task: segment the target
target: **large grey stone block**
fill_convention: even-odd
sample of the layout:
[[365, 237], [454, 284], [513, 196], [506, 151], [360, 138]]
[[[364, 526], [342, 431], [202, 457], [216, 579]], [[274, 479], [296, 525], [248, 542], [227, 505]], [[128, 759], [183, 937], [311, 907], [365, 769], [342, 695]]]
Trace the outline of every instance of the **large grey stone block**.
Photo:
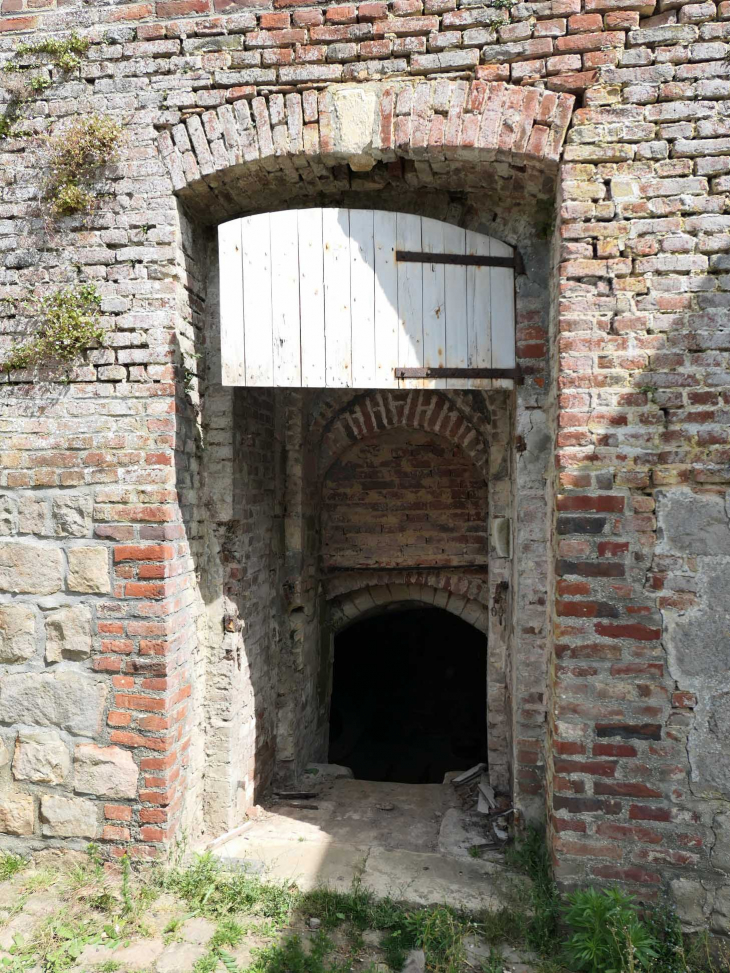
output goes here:
[[82, 799], [60, 797], [55, 795], [44, 795], [41, 799], [40, 816], [42, 833], [47, 836], [60, 837], [75, 837], [92, 838], [96, 837], [98, 828], [97, 821], [97, 806], [94, 802]]
[[51, 662], [58, 662], [64, 659], [78, 660], [87, 658], [91, 655], [92, 644], [91, 613], [89, 608], [83, 605], [64, 607], [48, 615], [46, 619], [46, 661]]
[[0, 496], [0, 535], [6, 536], [15, 534], [18, 530], [18, 505], [15, 499], [6, 495]]
[[34, 828], [34, 802], [31, 795], [19, 793], [13, 793], [0, 796], [0, 833], [23, 836], [32, 835]]
[[34, 656], [36, 650], [35, 623], [35, 614], [32, 606], [25, 604], [5, 604], [0, 606], [0, 663], [16, 663], [26, 661]]
[[111, 590], [110, 583], [108, 548], [104, 547], [78, 547], [68, 551], [68, 586], [70, 591], [85, 593], [107, 593]]
[[82, 671], [63, 670], [54, 672], [12, 673], [0, 678], [0, 711], [4, 722], [24, 725], [55, 726], [72, 733], [93, 737], [101, 728], [102, 715], [107, 689], [103, 681]]
[[727, 495], [723, 493], [698, 493], [685, 489], [670, 490], [656, 493], [659, 542], [657, 549], [661, 553], [707, 555], [730, 555], [730, 520]]
[[74, 757], [74, 790], [79, 793], [91, 794], [112, 798], [130, 798], [136, 795], [139, 770], [130, 752], [114, 746], [102, 747], [92, 744], [83, 744], [76, 747]]
[[55, 535], [60, 536], [86, 537], [90, 535], [92, 522], [92, 501], [90, 496], [83, 494], [76, 494], [72, 495], [61, 495], [54, 498], [52, 506]]
[[22, 730], [18, 735], [12, 769], [15, 780], [25, 780], [35, 783], [61, 784], [69, 772], [71, 764], [70, 755], [68, 749], [58, 734], [51, 730]]
[[61, 550], [36, 545], [6, 541], [0, 543], [0, 590], [12, 593], [47, 595], [55, 593], [61, 589], [63, 581], [63, 556]]

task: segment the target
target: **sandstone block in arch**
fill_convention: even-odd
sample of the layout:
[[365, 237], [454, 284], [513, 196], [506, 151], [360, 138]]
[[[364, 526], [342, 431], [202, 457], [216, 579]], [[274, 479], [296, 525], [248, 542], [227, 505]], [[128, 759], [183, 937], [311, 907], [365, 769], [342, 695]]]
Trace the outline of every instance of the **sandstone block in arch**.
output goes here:
[[441, 608], [463, 619], [480, 631], [487, 635], [489, 626], [489, 611], [486, 605], [450, 591], [417, 584], [390, 584], [362, 588], [339, 597], [330, 603], [330, 615], [332, 628], [335, 633], [341, 631], [357, 620], [388, 610], [395, 610], [403, 604], [416, 603]]
[[158, 147], [176, 192], [204, 223], [216, 223], [262, 206], [240, 188], [240, 176], [247, 167], [258, 171], [266, 178], [281, 172], [289, 182], [298, 182], [298, 172], [313, 167], [308, 175], [316, 180], [326, 169], [347, 163], [354, 171], [367, 171], [380, 162], [391, 162], [399, 158], [442, 162], [450, 160], [476, 167], [497, 160], [532, 169], [537, 174], [550, 170], [555, 173], [575, 101], [572, 95], [496, 82], [405, 79], [354, 84], [334, 84], [319, 92], [261, 95], [249, 101], [242, 99], [191, 117], [159, 135]]

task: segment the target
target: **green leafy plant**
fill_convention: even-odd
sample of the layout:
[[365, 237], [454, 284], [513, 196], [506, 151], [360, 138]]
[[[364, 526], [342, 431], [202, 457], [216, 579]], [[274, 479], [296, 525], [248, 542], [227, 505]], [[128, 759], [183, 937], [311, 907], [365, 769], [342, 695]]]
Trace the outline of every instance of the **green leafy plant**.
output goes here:
[[29, 306], [32, 316], [40, 320], [40, 329], [25, 342], [13, 346], [0, 365], [3, 371], [21, 370], [47, 364], [71, 362], [88, 348], [101, 343], [104, 333], [99, 324], [101, 297], [93, 284], [87, 284], [76, 287], [62, 288], [49, 295], [38, 299]]
[[121, 128], [111, 117], [95, 115], [75, 119], [67, 129], [46, 139], [49, 175], [47, 192], [55, 216], [68, 215], [89, 209], [95, 196], [83, 183], [89, 180], [92, 173], [100, 167], [116, 159], [122, 134]]
[[41, 91], [51, 86], [52, 83], [50, 79], [42, 75], [35, 75], [28, 82], [30, 89], [35, 92]]
[[32, 56], [46, 55], [46, 61], [66, 72], [80, 66], [81, 57], [89, 48], [91, 42], [73, 32], [70, 37], [63, 40], [52, 38], [44, 38], [35, 42], [18, 44], [10, 60], [4, 65], [2, 85], [8, 93], [8, 98], [4, 112], [0, 117], [0, 139], [11, 137], [20, 137], [27, 134], [18, 127], [22, 106], [31, 99], [31, 94], [38, 94], [52, 85], [52, 79], [42, 74], [37, 74], [27, 79], [22, 76], [22, 69], [17, 59]]
[[561, 900], [553, 879], [550, 855], [543, 829], [530, 826], [520, 835], [515, 843], [508, 848], [506, 857], [509, 864], [529, 877], [531, 884], [528, 894], [528, 912], [524, 924], [524, 937], [526, 944], [543, 956], [550, 956], [558, 949], [560, 940], [559, 927]]
[[574, 892], [567, 897], [568, 908], [565, 913], [565, 921], [574, 931], [567, 943], [566, 952], [572, 968], [589, 973], [633, 973], [640, 970], [650, 970], [658, 955], [658, 940], [641, 920], [632, 897], [619, 889], [600, 890], [589, 888]]
[[7, 94], [4, 112], [0, 117], [0, 139], [11, 137], [16, 137], [23, 133], [19, 127], [22, 106], [29, 100], [30, 92], [30, 87], [22, 77], [8, 76], [2, 78], [2, 86]]
[[[14, 52], [17, 57], [45, 54], [53, 64], [68, 72], [81, 64], [81, 55], [85, 54], [90, 45], [90, 41], [74, 32], [68, 38], [61, 40], [53, 38], [43, 38], [34, 42], [19, 44]], [[14, 63], [12, 67], [6, 66], [5, 70], [18, 70]]]
[[493, 949], [490, 949], [489, 959], [483, 962], [482, 967], [482, 973], [504, 973], [504, 960], [501, 954]]
[[10, 853], [3, 853], [0, 857], [0, 881], [6, 880], [12, 877], [24, 869], [28, 863], [27, 859], [23, 858], [22, 856]]
[[327, 962], [326, 957], [332, 946], [331, 940], [322, 932], [312, 938], [309, 951], [305, 950], [298, 935], [289, 937], [282, 942], [261, 950], [249, 968], [248, 973], [346, 973], [350, 964]]
[[134, 905], [131, 887], [131, 865], [129, 857], [125, 852], [121, 860], [122, 878], [121, 891], [124, 908], [124, 912], [128, 914], [132, 913], [134, 909]]
[[176, 893], [186, 900], [192, 909], [200, 914], [215, 918], [224, 918], [240, 912], [284, 922], [296, 900], [296, 890], [287, 886], [264, 883], [256, 876], [243, 872], [227, 872], [210, 853], [197, 857], [191, 865], [185, 868], [173, 868], [162, 879], [164, 889]]

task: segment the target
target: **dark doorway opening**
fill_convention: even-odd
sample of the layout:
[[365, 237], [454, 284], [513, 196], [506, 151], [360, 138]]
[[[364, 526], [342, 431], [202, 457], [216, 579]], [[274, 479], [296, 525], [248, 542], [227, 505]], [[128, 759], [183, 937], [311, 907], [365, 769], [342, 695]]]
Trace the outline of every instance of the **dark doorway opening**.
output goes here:
[[348, 627], [335, 638], [333, 691], [331, 703], [329, 761], [350, 767], [357, 779], [414, 783], [441, 783], [446, 772], [466, 769], [487, 758], [486, 671], [486, 637], [475, 628], [444, 609], [416, 606], [367, 618]]

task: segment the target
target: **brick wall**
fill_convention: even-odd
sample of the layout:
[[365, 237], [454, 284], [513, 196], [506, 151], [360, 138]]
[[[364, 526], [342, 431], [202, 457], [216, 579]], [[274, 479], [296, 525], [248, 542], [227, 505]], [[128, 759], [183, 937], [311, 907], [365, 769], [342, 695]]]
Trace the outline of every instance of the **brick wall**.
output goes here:
[[[24, 110], [30, 132], [47, 132], [78, 111], [113, 113], [129, 135], [121, 162], [103, 173], [100, 204], [91, 216], [64, 219], [48, 233], [40, 200], [38, 150], [33, 138], [0, 139], [0, 317], [4, 349], [22, 329], [22, 302], [32, 293], [77, 280], [95, 280], [101, 289], [108, 340], [58, 384], [16, 372], [2, 382], [0, 609], [2, 727], [0, 825], [7, 845], [83, 843], [92, 836], [154, 854], [183, 817], [203, 761], [188, 732], [215, 698], [217, 666], [244, 635], [222, 632], [225, 525], [235, 520], [232, 413], [215, 379], [210, 288], [201, 287], [202, 226], [266, 207], [361, 200], [436, 215], [504, 238], [522, 250], [528, 273], [518, 281], [518, 352], [528, 380], [515, 400], [509, 438], [490, 451], [491, 471], [508, 468], [489, 510], [515, 510], [513, 560], [489, 573], [511, 584], [505, 618], [506, 727], [515, 727], [516, 785], [540, 803], [540, 780], [547, 761], [550, 820], [559, 879], [566, 883], [619, 878], [650, 896], [670, 886], [688, 924], [730, 932], [726, 806], [728, 791], [724, 628], [728, 599], [716, 583], [730, 556], [727, 520], [727, 290], [729, 144], [726, 119], [729, 4], [638, 0], [547, 0], [501, 8], [452, 0], [399, 0], [342, 5], [271, 0], [172, 0], [102, 5], [4, 0], [0, 14], [0, 58], [29, 36], [78, 28], [93, 42], [79, 70], [53, 80]], [[561, 250], [552, 278], [556, 296], [548, 329], [546, 256], [535, 241], [549, 232], [553, 195]], [[38, 777], [37, 749], [58, 753], [55, 779]], [[355, 124], [339, 82], [353, 84], [363, 125]], [[67, 688], [84, 686], [81, 716], [69, 711]], [[552, 444], [555, 462], [546, 494], [543, 467]], [[553, 599], [533, 581], [552, 575]], [[541, 746], [548, 709], [550, 746]]]
[[398, 430], [387, 432], [352, 447], [328, 469], [323, 491], [322, 550], [324, 567], [384, 567], [486, 565], [488, 560], [487, 511], [487, 485], [477, 469], [461, 450], [429, 434]]

